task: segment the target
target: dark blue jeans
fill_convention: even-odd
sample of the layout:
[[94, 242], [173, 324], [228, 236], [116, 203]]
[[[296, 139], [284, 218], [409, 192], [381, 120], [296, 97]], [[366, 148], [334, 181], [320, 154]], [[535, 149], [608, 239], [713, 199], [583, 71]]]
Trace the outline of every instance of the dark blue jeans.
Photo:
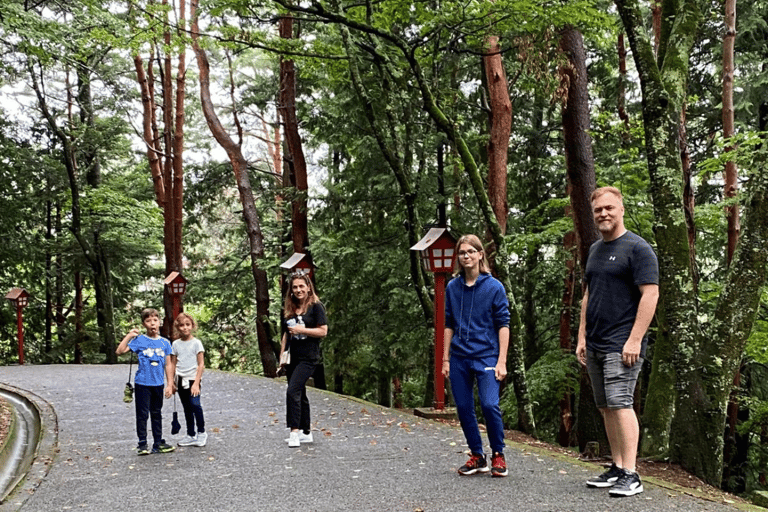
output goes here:
[[162, 415], [161, 411], [164, 397], [164, 386], [146, 386], [139, 384], [135, 384], [136, 429], [139, 442], [139, 445], [147, 444], [147, 419], [151, 419], [151, 426], [153, 438], [153, 448], [165, 443], [162, 433]]
[[310, 407], [306, 392], [306, 383], [313, 374], [315, 369], [316, 364], [314, 361], [300, 360], [287, 366], [287, 374], [288, 384], [286, 400], [287, 404], [287, 426], [291, 429], [300, 429], [306, 433], [310, 431], [311, 427], [310, 422]]
[[[200, 433], [205, 432], [205, 424], [203, 412], [200, 399], [202, 395], [194, 396], [191, 395], [191, 386], [193, 381], [189, 381], [189, 386], [185, 389], [182, 384], [182, 378], [177, 376], [176, 383], [178, 395], [183, 407], [187, 430], [187, 435], [191, 437], [195, 436], [197, 431]], [[197, 430], [195, 430], [195, 424], [197, 424]]]

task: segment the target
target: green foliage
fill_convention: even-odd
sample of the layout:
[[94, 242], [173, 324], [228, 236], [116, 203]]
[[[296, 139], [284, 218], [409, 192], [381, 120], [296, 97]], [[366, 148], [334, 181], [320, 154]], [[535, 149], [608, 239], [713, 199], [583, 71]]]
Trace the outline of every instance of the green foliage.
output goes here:
[[579, 388], [579, 367], [574, 355], [564, 353], [559, 348], [546, 353], [527, 370], [528, 382], [531, 389], [531, 397], [533, 401], [539, 435], [550, 442], [554, 441], [559, 429], [560, 409], [560, 400], [566, 396], [577, 396]]

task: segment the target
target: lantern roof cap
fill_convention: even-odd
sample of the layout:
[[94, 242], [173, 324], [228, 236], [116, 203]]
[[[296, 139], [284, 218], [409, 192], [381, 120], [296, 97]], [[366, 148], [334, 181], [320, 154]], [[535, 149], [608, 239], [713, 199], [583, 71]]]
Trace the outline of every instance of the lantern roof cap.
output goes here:
[[12, 288], [5, 297], [7, 300], [15, 301], [20, 298], [27, 297], [29, 296], [28, 292], [22, 288]]
[[[296, 267], [308, 254], [296, 252], [290, 258], [280, 265], [280, 268], [290, 270]], [[308, 259], [305, 264], [309, 265]]]
[[167, 285], [180, 281], [187, 283], [188, 281], [181, 273], [176, 271], [172, 271], [164, 280], [164, 284]]
[[453, 242], [456, 240], [450, 233], [447, 227], [432, 227], [422, 239], [409, 249], [412, 250], [423, 251], [431, 246], [440, 239], [446, 237]]

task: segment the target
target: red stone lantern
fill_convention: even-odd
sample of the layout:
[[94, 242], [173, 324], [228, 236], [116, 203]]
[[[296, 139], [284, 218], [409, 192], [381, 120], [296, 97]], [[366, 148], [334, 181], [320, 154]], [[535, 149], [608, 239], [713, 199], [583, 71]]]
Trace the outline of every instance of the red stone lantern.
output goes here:
[[24, 365], [24, 347], [23, 324], [23, 318], [22, 309], [28, 305], [29, 295], [27, 291], [22, 288], [12, 288], [5, 298], [9, 300], [14, 306], [17, 312], [18, 351], [19, 355], [19, 364]]
[[172, 299], [172, 317], [171, 322], [175, 321], [176, 317], [181, 313], [181, 300], [186, 291], [188, 280], [182, 276], [179, 272], [174, 271], [169, 273], [164, 282]]
[[455, 259], [455, 248], [456, 240], [445, 227], [430, 228], [428, 233], [416, 244], [409, 249], [420, 251], [423, 263], [426, 269], [432, 271], [435, 275], [435, 305], [434, 314], [435, 336], [435, 409], [442, 411], [445, 407], [445, 391], [444, 378], [442, 374], [442, 362], [444, 347], [445, 305], [445, 287], [446, 275], [452, 272]]

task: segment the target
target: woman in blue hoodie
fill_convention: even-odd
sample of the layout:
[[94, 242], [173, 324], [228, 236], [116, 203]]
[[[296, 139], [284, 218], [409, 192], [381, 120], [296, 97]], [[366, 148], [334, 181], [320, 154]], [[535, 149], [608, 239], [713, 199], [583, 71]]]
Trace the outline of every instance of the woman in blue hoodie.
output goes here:
[[509, 339], [509, 304], [504, 286], [491, 276], [483, 245], [476, 235], [463, 235], [456, 244], [457, 259], [454, 276], [446, 288], [446, 306], [442, 374], [449, 378], [461, 425], [471, 453], [468, 462], [457, 471], [463, 475], [489, 472], [489, 467], [484, 453], [474, 405], [474, 386], [477, 381], [482, 412], [485, 419], [492, 455], [491, 468], [492, 476], [500, 477], [507, 476], [508, 472], [503, 454], [504, 444], [504, 434], [499, 399], [500, 382], [507, 376], [506, 362]]

